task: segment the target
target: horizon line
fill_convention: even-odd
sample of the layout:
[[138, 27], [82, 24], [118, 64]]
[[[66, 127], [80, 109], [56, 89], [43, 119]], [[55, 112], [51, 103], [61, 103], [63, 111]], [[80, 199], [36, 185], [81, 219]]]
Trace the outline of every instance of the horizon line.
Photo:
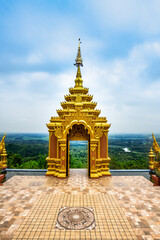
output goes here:
[[[4, 133], [9, 134], [44, 134], [48, 135], [48, 132], [44, 133], [46, 132], [0, 132], [0, 134], [6, 134]], [[134, 134], [139, 135], [148, 135], [152, 134], [152, 132], [148, 133], [150, 132], [146, 133], [142, 133], [138, 132], [140, 133], [109, 133], [109, 135], [136, 135]], [[156, 132], [155, 132], [154, 134], [160, 134]]]

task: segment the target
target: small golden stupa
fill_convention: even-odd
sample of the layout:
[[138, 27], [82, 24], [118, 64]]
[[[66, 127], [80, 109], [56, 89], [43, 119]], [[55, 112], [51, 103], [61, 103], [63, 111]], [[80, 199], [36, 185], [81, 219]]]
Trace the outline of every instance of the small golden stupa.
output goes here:
[[97, 103], [92, 102], [93, 96], [88, 94], [89, 89], [83, 87], [83, 83], [80, 66], [83, 66], [83, 61], [81, 55], [80, 43], [81, 43], [79, 38], [79, 43], [75, 66], [77, 67], [77, 71], [74, 88], [69, 88], [69, 94], [65, 96], [65, 101], [61, 103], [62, 109], [57, 111], [59, 117], [51, 117], [50, 121], [47, 125], [49, 133], [49, 155], [47, 158], [48, 167], [47, 171], [46, 176], [54, 176], [60, 178], [64, 178], [69, 176], [69, 146], [70, 140], [83, 140], [88, 141], [88, 176], [91, 178], [98, 178], [102, 176], [111, 176], [109, 169], [109, 165], [110, 159], [108, 156], [108, 133], [110, 126], [107, 122], [106, 117], [99, 117], [100, 110], [95, 109]]
[[159, 179], [160, 177], [160, 147], [153, 133], [152, 134], [153, 140], [153, 144], [151, 149], [149, 153], [149, 167], [151, 171], [151, 172], [155, 172], [156, 175]]
[[0, 143], [0, 158], [1, 156], [0, 161], [0, 169], [6, 169], [7, 167], [7, 155], [5, 147], [5, 141], [4, 140], [6, 136], [6, 133], [3, 137], [1, 142]]

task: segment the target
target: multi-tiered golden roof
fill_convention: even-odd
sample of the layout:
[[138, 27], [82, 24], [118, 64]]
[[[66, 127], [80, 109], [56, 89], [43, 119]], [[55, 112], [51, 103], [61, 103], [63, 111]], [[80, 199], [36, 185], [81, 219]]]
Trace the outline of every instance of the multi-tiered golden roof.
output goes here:
[[50, 134], [49, 141], [49, 157], [47, 158], [48, 166], [48, 171], [46, 175], [53, 175], [59, 177], [64, 177], [68, 176], [69, 170], [69, 140], [89, 140], [88, 166], [89, 170], [88, 173], [90, 177], [98, 177], [104, 175], [110, 175], [108, 166], [110, 159], [108, 156], [108, 130], [110, 126], [107, 122], [106, 117], [99, 117], [100, 111], [96, 109], [97, 103], [92, 101], [93, 96], [88, 94], [89, 89], [83, 87], [83, 83], [80, 66], [83, 66], [83, 62], [81, 54], [80, 43], [79, 41], [78, 51], [77, 56], [75, 62], [75, 66], [77, 66], [77, 71], [74, 88], [69, 88], [69, 94], [65, 96], [65, 101], [61, 103], [62, 109], [56, 111], [60, 117], [51, 117], [50, 123], [46, 125], [49, 129]]

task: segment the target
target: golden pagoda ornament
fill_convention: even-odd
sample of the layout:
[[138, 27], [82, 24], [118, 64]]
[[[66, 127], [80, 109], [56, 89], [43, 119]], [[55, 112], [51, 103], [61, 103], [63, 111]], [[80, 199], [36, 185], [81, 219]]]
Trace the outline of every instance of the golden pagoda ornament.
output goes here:
[[[153, 144], [149, 154], [149, 166], [150, 170], [155, 172], [156, 176], [160, 178], [160, 147], [153, 133], [152, 134], [153, 140]], [[152, 149], [153, 147], [153, 151]]]
[[7, 155], [5, 147], [5, 140], [4, 140], [6, 136], [6, 133], [3, 137], [1, 142], [0, 143], [0, 169], [1, 169], [5, 170], [7, 167]]
[[59, 117], [51, 117], [50, 121], [47, 125], [49, 133], [49, 155], [46, 160], [48, 166], [46, 176], [54, 176], [60, 178], [64, 178], [69, 176], [69, 151], [70, 141], [75, 140], [83, 140], [88, 141], [88, 176], [91, 178], [98, 178], [102, 176], [111, 176], [109, 169], [109, 165], [110, 159], [108, 156], [108, 133], [110, 126], [107, 122], [106, 117], [99, 117], [100, 110], [95, 109], [97, 103], [92, 101], [93, 96], [88, 94], [89, 89], [83, 87], [83, 83], [80, 66], [83, 66], [83, 62], [81, 54], [80, 43], [81, 43], [79, 38], [79, 43], [75, 66], [77, 66], [77, 71], [74, 88], [69, 88], [69, 94], [65, 96], [65, 101], [61, 103], [62, 109], [57, 111]]

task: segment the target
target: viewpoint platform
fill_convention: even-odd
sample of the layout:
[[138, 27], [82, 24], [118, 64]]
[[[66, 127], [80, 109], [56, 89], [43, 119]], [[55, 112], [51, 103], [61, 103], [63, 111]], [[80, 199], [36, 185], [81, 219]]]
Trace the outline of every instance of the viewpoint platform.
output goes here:
[[[77, 239], [82, 240], [95, 240], [99, 239], [110, 240], [143, 240], [141, 239], [153, 240], [160, 239], [159, 209], [160, 199], [160, 194], [159, 187], [155, 187], [152, 183], [145, 178], [140, 176], [113, 176], [109, 178], [103, 177], [104, 178], [92, 179], [88, 178], [85, 170], [70, 170], [70, 178], [60, 179], [54, 177], [36, 176], [14, 176], [7, 181], [1, 186], [0, 197], [1, 202], [0, 213], [0, 239], [49, 239], [60, 240], [64, 239], [73, 240]], [[64, 208], [64, 216], [68, 216], [67, 224], [61, 214]]]

